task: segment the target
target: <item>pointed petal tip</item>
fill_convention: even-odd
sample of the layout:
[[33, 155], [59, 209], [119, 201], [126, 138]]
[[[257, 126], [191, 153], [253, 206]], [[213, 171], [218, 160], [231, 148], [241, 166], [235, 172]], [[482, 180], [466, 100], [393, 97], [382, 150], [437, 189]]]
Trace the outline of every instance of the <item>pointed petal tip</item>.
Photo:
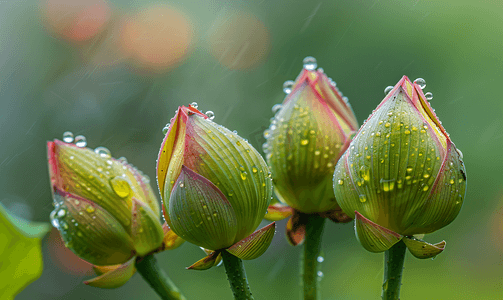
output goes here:
[[293, 214], [293, 209], [287, 205], [280, 203], [276, 203], [271, 205], [267, 208], [267, 214], [263, 218], [269, 221], [277, 221], [285, 219]]
[[413, 256], [417, 258], [422, 259], [432, 258], [443, 252], [445, 250], [446, 242], [444, 241], [435, 244], [431, 244], [419, 239], [412, 237], [406, 237], [403, 239], [407, 247]]
[[123, 285], [132, 277], [136, 270], [134, 263], [137, 257], [133, 257], [125, 263], [121, 265], [115, 266], [109, 266], [105, 268], [102, 268], [102, 270], [109, 269], [110, 271], [104, 273], [92, 279], [84, 281], [83, 283], [90, 286], [101, 288], [110, 289], [117, 288]]

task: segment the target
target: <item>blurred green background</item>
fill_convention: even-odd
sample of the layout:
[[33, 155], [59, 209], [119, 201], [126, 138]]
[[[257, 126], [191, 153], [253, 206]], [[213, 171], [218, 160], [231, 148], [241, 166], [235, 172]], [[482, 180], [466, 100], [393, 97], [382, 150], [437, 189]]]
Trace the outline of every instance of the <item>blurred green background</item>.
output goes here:
[[[272, 116], [271, 107], [283, 100], [282, 83], [295, 78], [301, 70], [303, 58], [311, 54], [349, 99], [361, 124], [384, 97], [384, 87], [395, 84], [403, 75], [426, 78], [426, 90], [433, 93], [432, 105], [457, 147], [463, 151], [468, 177], [468, 188], [463, 210], [451, 225], [426, 237], [429, 242], [447, 241], [446, 250], [434, 260], [418, 260], [409, 255], [406, 259], [401, 299], [503, 299], [503, 200], [502, 195], [503, 103], [500, 92], [503, 81], [503, 5], [501, 1], [423, 1], [419, 0], [275, 1], [271, 0], [154, 2], [145, 0], [127, 1], [28, 0], [24, 1], [0, 1], [0, 173], [0, 201], [15, 214], [36, 221], [48, 221], [52, 206], [46, 158], [46, 140], [61, 138], [64, 131], [86, 135], [89, 147], [107, 146], [115, 157], [126, 156], [130, 162], [154, 179], [157, 154], [163, 137], [161, 130], [179, 106], [196, 101], [202, 111], [214, 110], [216, 122], [236, 131], [259, 149], [264, 140], [262, 134]], [[357, 242], [351, 224], [341, 225], [329, 223], [323, 237], [322, 299], [380, 299], [384, 255], [366, 252]], [[83, 285], [82, 281], [92, 277], [92, 271], [62, 249], [57, 232], [52, 232], [43, 242], [45, 268], [42, 277], [18, 295], [17, 299], [159, 299], [138, 274], [119, 290], [101, 290]], [[256, 299], [299, 299], [298, 259], [301, 248], [290, 247], [284, 237], [285, 222], [281, 221], [270, 249], [262, 257], [245, 263], [251, 287]], [[160, 262], [189, 299], [232, 299], [223, 267], [207, 271], [189, 271], [184, 269], [203, 256], [203, 252], [193, 245], [185, 244], [180, 248], [157, 255]]]

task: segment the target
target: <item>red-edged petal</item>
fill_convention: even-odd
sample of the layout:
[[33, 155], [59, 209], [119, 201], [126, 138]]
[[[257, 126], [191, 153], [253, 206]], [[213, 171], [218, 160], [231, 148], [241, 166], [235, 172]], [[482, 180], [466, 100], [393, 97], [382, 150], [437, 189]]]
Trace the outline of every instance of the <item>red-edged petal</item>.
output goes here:
[[358, 239], [362, 245], [365, 249], [371, 252], [382, 252], [387, 250], [392, 247], [395, 243], [399, 242], [403, 237], [403, 236], [371, 221], [363, 216], [359, 212], [355, 211], [355, 229]]
[[286, 225], [286, 234], [287, 240], [291, 245], [296, 246], [301, 244], [304, 242], [306, 231], [306, 225], [308, 221], [308, 215], [301, 213], [295, 210], [293, 215], [288, 221]]
[[133, 257], [125, 263], [121, 265], [102, 267], [98, 267], [98, 272], [103, 273], [97, 277], [90, 280], [84, 281], [85, 284], [90, 286], [102, 288], [111, 289], [119, 287], [123, 285], [131, 278], [135, 271], [135, 263], [136, 257]]
[[256, 258], [262, 255], [266, 251], [270, 244], [274, 236], [275, 230], [275, 222], [274, 222], [256, 231], [249, 236], [226, 249], [226, 251], [239, 258], [245, 260], [251, 260]]

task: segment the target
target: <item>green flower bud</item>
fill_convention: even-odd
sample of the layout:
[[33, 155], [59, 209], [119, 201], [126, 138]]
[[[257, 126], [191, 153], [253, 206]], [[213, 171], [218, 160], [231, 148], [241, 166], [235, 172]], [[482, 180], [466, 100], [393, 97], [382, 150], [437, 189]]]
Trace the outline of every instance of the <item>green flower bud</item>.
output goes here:
[[151, 188], [147, 177], [124, 160], [117, 160], [111, 157], [107, 149], [102, 147], [93, 150], [57, 140], [48, 143], [48, 160], [55, 208], [51, 215], [51, 222], [60, 232], [66, 246], [83, 259], [98, 266], [115, 266], [112, 271], [101, 280], [90, 280], [88, 284], [103, 287], [115, 287], [127, 281], [123, 274], [131, 275], [135, 256], [143, 256], [161, 247], [163, 243], [164, 231], [159, 219], [160, 210], [157, 200]]
[[[194, 106], [185, 107], [181, 106], [178, 110], [170, 125], [160, 150], [157, 166], [157, 179], [163, 202], [164, 216], [170, 228], [181, 238], [206, 249], [216, 251], [212, 256], [202, 260], [190, 268], [197, 269], [204, 269], [212, 266], [221, 250], [230, 248], [250, 235], [259, 225], [271, 200], [272, 184], [268, 167], [260, 155], [248, 142], [224, 127], [216, 124], [207, 116], [198, 111]], [[236, 256], [246, 259], [251, 253], [237, 253]], [[271, 240], [263, 245], [265, 252]]]
[[287, 89], [288, 94], [279, 110], [275, 116], [270, 127], [264, 133], [268, 143], [264, 147], [268, 164], [271, 166], [275, 191], [280, 201], [287, 204], [297, 211], [304, 213], [320, 213], [338, 209], [338, 205], [333, 194], [332, 185], [333, 172], [337, 161], [349, 144], [351, 134], [357, 130], [357, 121], [350, 105], [333, 83], [320, 69], [316, 70], [309, 65], [304, 68], [291, 87]]
[[[432, 245], [416, 239], [410, 240], [411, 235], [431, 233], [451, 223], [460, 211], [466, 191], [466, 173], [461, 155], [442, 126], [425, 97], [420, 86], [404, 76], [385, 98], [360, 129], [350, 146], [338, 163], [334, 173], [334, 190], [340, 206], [345, 213], [353, 218], [357, 212], [356, 230], [360, 240], [367, 250], [376, 252], [385, 251], [404, 236], [408, 238], [406, 244], [415, 256], [423, 258], [443, 250], [445, 244]], [[426, 249], [424, 254], [417, 251], [422, 248]], [[417, 246], [419, 242], [423, 243], [421, 247]]]

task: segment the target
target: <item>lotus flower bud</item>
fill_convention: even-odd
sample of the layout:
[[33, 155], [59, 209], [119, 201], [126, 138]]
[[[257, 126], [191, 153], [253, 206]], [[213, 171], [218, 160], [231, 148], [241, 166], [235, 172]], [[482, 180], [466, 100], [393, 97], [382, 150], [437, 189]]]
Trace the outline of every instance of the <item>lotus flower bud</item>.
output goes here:
[[133, 273], [135, 257], [146, 255], [162, 246], [164, 234], [160, 218], [160, 209], [147, 177], [123, 159], [119, 160], [112, 158], [106, 148], [100, 147], [94, 150], [56, 140], [48, 143], [48, 152], [49, 168], [55, 208], [51, 215], [52, 224], [59, 230], [66, 246], [83, 259], [103, 269], [104, 274], [86, 283], [100, 287], [116, 287], [126, 282]]
[[410, 251], [417, 257], [424, 258], [434, 256], [443, 250], [445, 242], [432, 245], [417, 239], [413, 235], [431, 233], [451, 223], [460, 211], [465, 194], [466, 184], [466, 173], [460, 152], [455, 146], [441, 124], [424, 95], [420, 85], [411, 82], [405, 75], [388, 94], [360, 129], [350, 146], [338, 163], [334, 175], [334, 188], [336, 197], [343, 211], [351, 217], [356, 217], [355, 227], [358, 238], [364, 247], [369, 251], [378, 252], [384, 251], [403, 238]]
[[[163, 202], [164, 217], [171, 229], [181, 238], [206, 249], [214, 251], [208, 257], [193, 265], [191, 269], [205, 269], [213, 266], [220, 252], [225, 250], [243, 259], [251, 259], [257, 257], [267, 249], [274, 233], [274, 223], [266, 228], [266, 233], [259, 231], [253, 232], [261, 221], [271, 200], [272, 188], [271, 175], [265, 162], [256, 150], [244, 139], [222, 126], [216, 124], [206, 115], [197, 110], [194, 104], [187, 107], [180, 107], [171, 122], [161, 147], [157, 164], [157, 179]], [[240, 254], [233, 246], [248, 250]]]
[[[346, 222], [351, 220], [341, 212], [333, 192], [332, 181], [333, 173], [336, 163], [349, 144], [352, 135], [358, 128], [356, 118], [348, 101], [336, 87], [334, 82], [326, 76], [322, 69], [315, 70], [315, 60], [311, 57], [307, 57], [302, 71], [295, 81], [285, 82], [284, 89], [287, 95], [282, 105], [276, 105], [273, 109], [276, 113], [271, 122], [271, 126], [264, 132], [267, 142], [264, 146], [268, 163], [272, 170], [275, 193], [280, 201], [287, 204], [292, 209], [290, 213], [301, 214], [319, 213], [329, 217], [335, 213], [339, 216], [330, 218], [337, 222]], [[270, 206], [268, 219], [278, 216], [284, 217], [285, 207], [276, 206]], [[291, 243], [296, 245], [303, 240], [303, 234], [298, 235], [298, 238], [292, 238], [293, 234], [286, 233]], [[297, 225], [291, 224], [287, 230], [294, 230]], [[305, 218], [295, 217], [290, 220], [299, 220]]]

